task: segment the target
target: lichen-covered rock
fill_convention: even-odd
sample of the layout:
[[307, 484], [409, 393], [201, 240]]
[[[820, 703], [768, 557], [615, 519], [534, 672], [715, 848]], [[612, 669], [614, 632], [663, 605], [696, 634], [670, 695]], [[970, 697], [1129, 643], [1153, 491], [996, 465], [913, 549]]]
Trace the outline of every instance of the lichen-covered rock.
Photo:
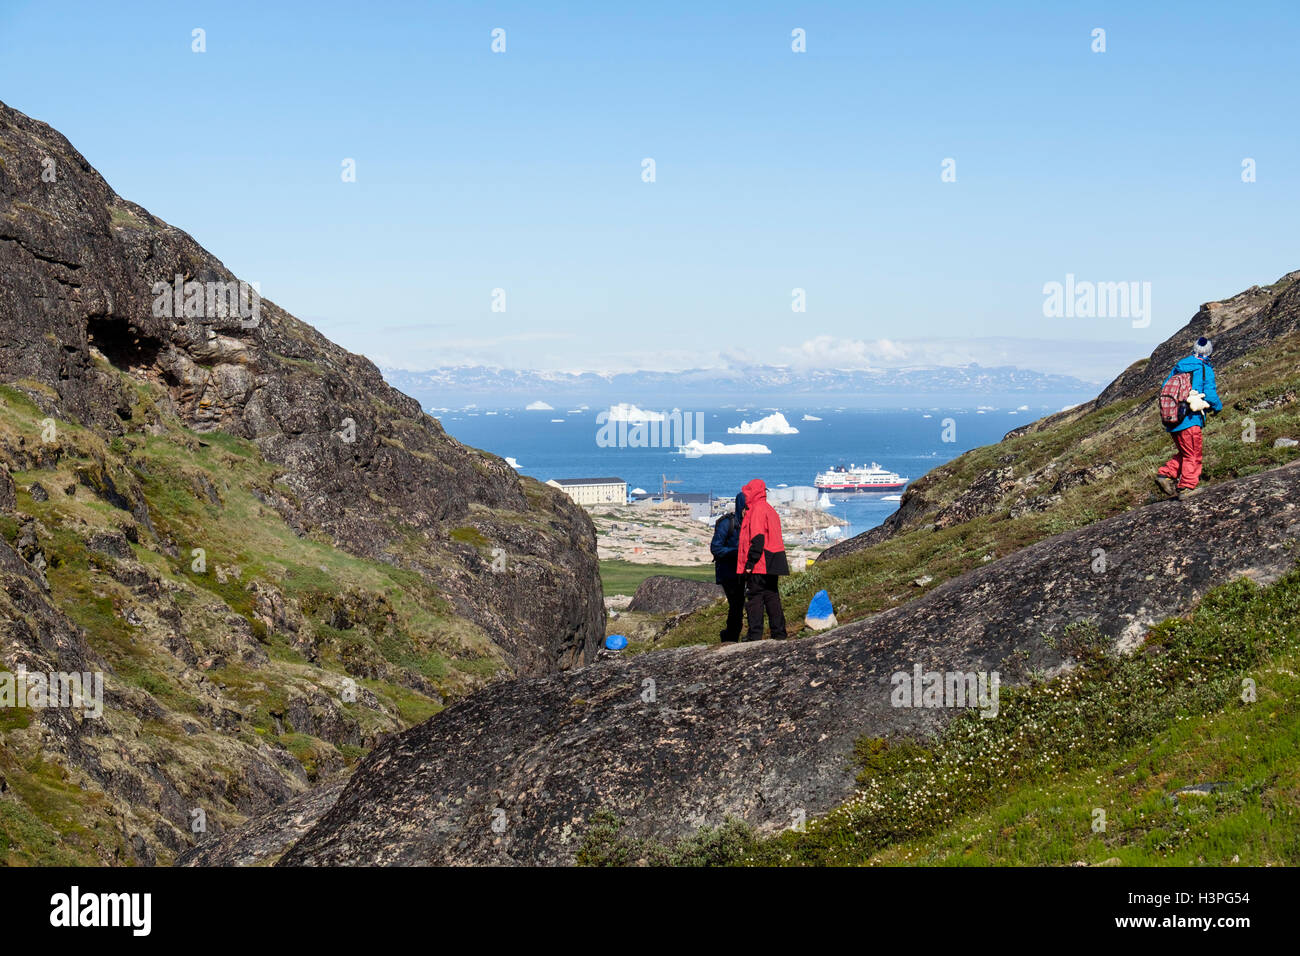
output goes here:
[[0, 463], [0, 512], [12, 512], [16, 507], [16, 489], [8, 468]]
[[1008, 465], [986, 472], [975, 479], [968, 490], [935, 516], [933, 523], [936, 528], [944, 528], [969, 521], [977, 516], [990, 513], [997, 508], [1003, 496], [1016, 485], [1012, 475], [1013, 469]]
[[627, 609], [633, 612], [660, 614], [677, 614], [686, 613], [706, 606], [724, 596], [722, 588], [714, 583], [664, 575], [656, 575], [645, 578], [638, 587]]
[[327, 783], [323, 783], [290, 800], [238, 830], [206, 835], [198, 844], [177, 857], [176, 866], [242, 866], [263, 864], [276, 861], [286, 848], [310, 829], [334, 804], [347, 781], [345, 776]]
[[282, 856], [281, 864], [555, 863], [571, 862], [591, 813], [605, 806], [627, 821], [628, 835], [670, 838], [736, 815], [768, 833], [788, 826], [794, 812], [823, 813], [848, 797], [855, 785], [849, 759], [856, 738], [934, 732], [951, 711], [891, 707], [891, 675], [919, 664], [927, 671], [1013, 671], [1010, 662], [1047, 672], [1068, 664], [1057, 644], [1042, 639], [1079, 620], [1090, 620], [1121, 650], [1141, 643], [1150, 624], [1192, 606], [1209, 588], [1243, 575], [1267, 582], [1294, 566], [1300, 551], [1300, 463], [1211, 487], [1189, 502], [1163, 501], [1048, 539], [946, 582], [915, 601], [822, 635], [792, 641], [675, 649], [597, 663], [565, 674], [493, 685], [382, 745], [358, 767], [333, 806]]

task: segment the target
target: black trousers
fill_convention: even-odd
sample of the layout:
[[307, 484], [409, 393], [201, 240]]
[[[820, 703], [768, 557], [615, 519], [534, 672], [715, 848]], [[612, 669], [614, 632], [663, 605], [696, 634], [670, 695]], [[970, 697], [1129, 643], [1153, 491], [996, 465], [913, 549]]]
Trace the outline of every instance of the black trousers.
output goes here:
[[733, 576], [720, 582], [728, 602], [728, 612], [725, 630], [721, 636], [723, 641], [736, 641], [740, 638], [743, 621], [745, 602], [745, 588], [743, 579], [739, 576]]
[[784, 613], [778, 589], [779, 577], [774, 574], [751, 574], [747, 576], [746, 599], [748, 622], [747, 640], [754, 641], [761, 640], [763, 633], [763, 615], [766, 611], [772, 639], [785, 639], [787, 635]]

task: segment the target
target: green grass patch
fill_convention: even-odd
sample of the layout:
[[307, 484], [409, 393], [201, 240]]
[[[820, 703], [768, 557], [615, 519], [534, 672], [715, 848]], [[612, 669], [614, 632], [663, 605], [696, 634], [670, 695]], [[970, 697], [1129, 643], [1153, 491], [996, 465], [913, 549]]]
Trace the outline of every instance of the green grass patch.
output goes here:
[[614, 559], [600, 561], [600, 574], [605, 595], [633, 595], [640, 584], [648, 577], [659, 575], [687, 578], [691, 580], [712, 582], [714, 578], [714, 568], [712, 564], [693, 566], [674, 566], [658, 564], [642, 564]]

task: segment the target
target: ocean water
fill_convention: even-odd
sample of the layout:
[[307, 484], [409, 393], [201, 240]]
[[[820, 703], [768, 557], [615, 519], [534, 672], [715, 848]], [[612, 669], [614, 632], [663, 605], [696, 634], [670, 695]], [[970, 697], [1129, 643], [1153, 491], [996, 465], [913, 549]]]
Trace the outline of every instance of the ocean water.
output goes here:
[[[461, 442], [518, 461], [520, 472], [543, 481], [553, 478], [617, 477], [627, 481], [630, 487], [658, 493], [664, 475], [681, 483], [669, 485], [670, 490], [732, 497], [750, 479], [760, 477], [769, 485], [812, 485], [817, 473], [841, 463], [878, 464], [911, 480], [973, 448], [999, 441], [1007, 431], [1081, 400], [1079, 396], [1024, 396], [1007, 400], [985, 399], [983, 406], [862, 409], [783, 406], [779, 409], [798, 435], [732, 435], [726, 428], [769, 415], [772, 409], [699, 408], [704, 416], [704, 442], [765, 444], [772, 454], [683, 456], [674, 448], [601, 447], [597, 442], [597, 409], [538, 411], [487, 407], [437, 413], [446, 431]], [[833, 495], [831, 513], [850, 522], [846, 537], [879, 525], [899, 504], [884, 497], [895, 492]], [[955, 422], [955, 441], [944, 441], [944, 419]], [[821, 420], [803, 421], [805, 413]]]

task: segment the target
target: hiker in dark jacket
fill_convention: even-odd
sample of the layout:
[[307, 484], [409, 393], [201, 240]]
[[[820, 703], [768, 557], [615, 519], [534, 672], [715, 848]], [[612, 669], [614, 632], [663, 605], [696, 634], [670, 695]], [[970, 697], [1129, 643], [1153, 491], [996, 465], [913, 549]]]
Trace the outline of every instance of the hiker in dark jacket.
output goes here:
[[1206, 404], [1200, 411], [1190, 411], [1178, 423], [1165, 425], [1176, 445], [1175, 454], [1156, 472], [1155, 481], [1164, 493], [1184, 501], [1196, 492], [1202, 470], [1203, 456], [1202, 430], [1204, 426], [1206, 407], [1216, 414], [1222, 410], [1222, 403], [1217, 392], [1214, 370], [1208, 360], [1213, 350], [1213, 343], [1207, 337], [1200, 337], [1195, 344], [1193, 354], [1176, 363], [1161, 388], [1177, 375], [1188, 372], [1191, 379], [1190, 389], [1201, 394]]
[[778, 576], [790, 574], [782, 537], [780, 520], [774, 508], [767, 502], [765, 482], [755, 478], [744, 486], [743, 491], [746, 501], [746, 508], [741, 527], [737, 559], [737, 571], [745, 576], [748, 624], [747, 641], [762, 640], [764, 610], [767, 614], [772, 638], [780, 640], [787, 637], [784, 614], [778, 589]]
[[710, 547], [715, 563], [715, 582], [722, 586], [728, 602], [728, 614], [725, 628], [719, 635], [722, 642], [735, 642], [739, 640], [743, 620], [744, 604], [744, 581], [737, 572], [737, 558], [741, 525], [746, 507], [744, 491], [736, 495], [734, 512], [721, 516], [715, 524], [714, 533]]

